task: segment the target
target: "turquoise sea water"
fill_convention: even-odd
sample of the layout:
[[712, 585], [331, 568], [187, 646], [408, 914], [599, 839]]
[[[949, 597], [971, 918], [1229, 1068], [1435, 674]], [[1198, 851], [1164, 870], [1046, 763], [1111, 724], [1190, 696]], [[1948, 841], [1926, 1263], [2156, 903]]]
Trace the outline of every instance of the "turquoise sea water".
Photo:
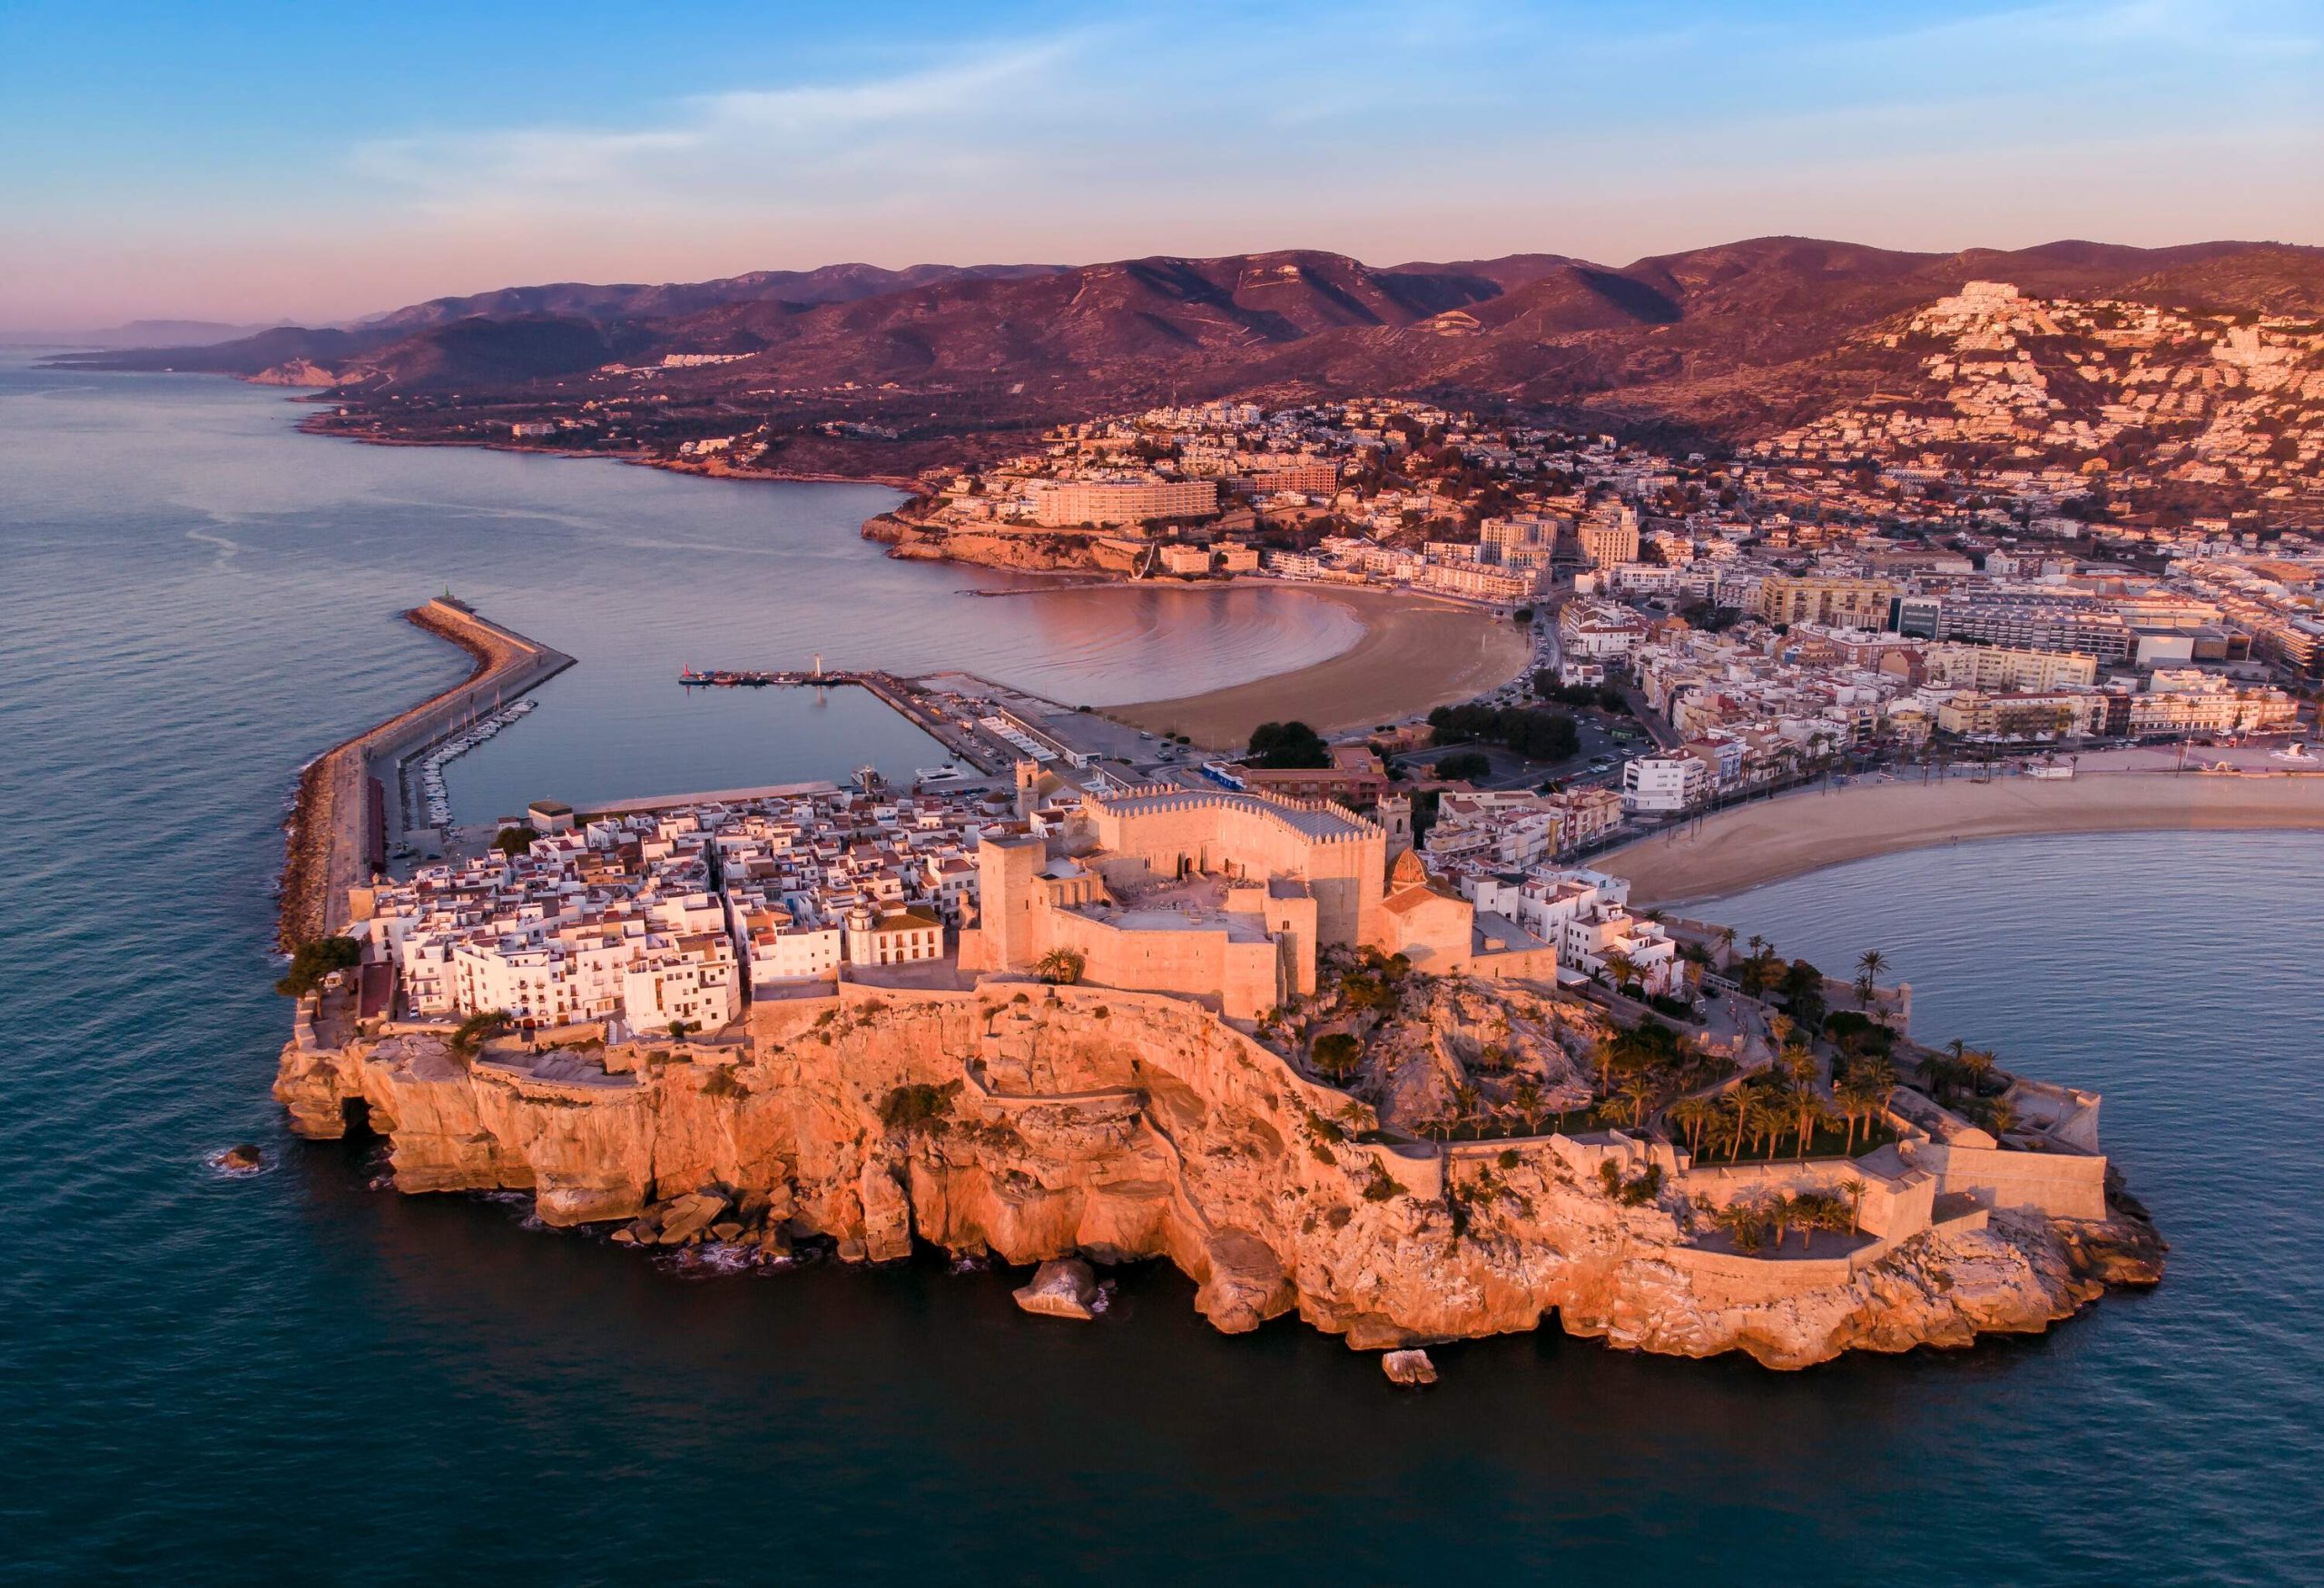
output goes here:
[[[1989, 1043], [2033, 1071], [2102, 1090], [2106, 1139], [2175, 1245], [2162, 1290], [2112, 1298], [2045, 1337], [1774, 1376], [1744, 1362], [1632, 1358], [1549, 1331], [1439, 1349], [1445, 1382], [1420, 1396], [1389, 1392], [1374, 1362], [1288, 1321], [1230, 1340], [1200, 1324], [1185, 1281], [1160, 1267], [1125, 1274], [1118, 1309], [1088, 1328], [1022, 1317], [1001, 1275], [812, 1267], [769, 1279], [685, 1280], [603, 1243], [525, 1229], [519, 1203], [374, 1192], [364, 1149], [290, 1141], [265, 1093], [285, 1023], [268, 953], [281, 802], [301, 759], [458, 670], [458, 660], [391, 615], [443, 583], [582, 660], [452, 782], [464, 815], [547, 791], [579, 798], [819, 774], [921, 749], [871, 713], [820, 715], [768, 690], [698, 710], [665, 681], [680, 664], [965, 666], [1092, 702], [1175, 693], [1329, 653], [1353, 637], [1295, 602], [1134, 607], [1134, 624], [1085, 597], [977, 600], [954, 592], [993, 577], [888, 563], [852, 537], [878, 491], [729, 486], [594, 464], [344, 446], [290, 435], [280, 394], [195, 379], [62, 377], [0, 365], [0, 1198], [11, 1231], [0, 1295], [0, 1581], [667, 1583], [794, 1581], [1657, 1581], [1713, 1572], [1725, 1583], [2317, 1582], [2324, 1394], [2317, 901], [2324, 839], [2223, 834], [2022, 840], [1886, 858], [1759, 891], [1705, 911], [1836, 968], [1875, 945], [1917, 987], [1917, 1031]], [[263, 1144], [271, 1166], [254, 1179], [219, 1179], [204, 1156], [241, 1139]]]

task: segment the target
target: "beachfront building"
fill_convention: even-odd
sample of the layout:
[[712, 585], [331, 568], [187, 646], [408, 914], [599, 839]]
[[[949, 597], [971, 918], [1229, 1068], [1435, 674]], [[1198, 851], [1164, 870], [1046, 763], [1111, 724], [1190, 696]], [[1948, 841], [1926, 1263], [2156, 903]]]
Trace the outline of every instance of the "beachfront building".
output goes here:
[[2298, 698], [2277, 687], [2239, 686], [2232, 680], [2195, 669], [2156, 669], [2150, 677], [2147, 689], [2129, 701], [2128, 729], [2132, 734], [2238, 733], [2283, 731], [2298, 726]]
[[1669, 814], [1692, 810], [1709, 796], [1714, 777], [1704, 758], [1687, 755], [1635, 757], [1624, 764], [1621, 799], [1625, 811], [1634, 814]]
[[1156, 478], [1122, 480], [1096, 479], [1036, 480], [1029, 486], [1034, 522], [1046, 528], [1137, 525], [1152, 519], [1212, 518], [1218, 512], [1218, 485], [1212, 479], [1171, 480]]

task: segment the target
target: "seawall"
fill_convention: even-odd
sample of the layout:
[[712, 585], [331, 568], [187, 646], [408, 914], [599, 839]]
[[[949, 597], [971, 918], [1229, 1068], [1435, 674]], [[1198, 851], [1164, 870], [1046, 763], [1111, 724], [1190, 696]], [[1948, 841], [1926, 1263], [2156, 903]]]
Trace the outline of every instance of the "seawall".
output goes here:
[[278, 921], [278, 942], [287, 951], [306, 941], [337, 932], [347, 923], [348, 889], [367, 882], [390, 835], [409, 826], [397, 774], [399, 763], [500, 699], [533, 687], [573, 665], [573, 658], [484, 618], [457, 601], [438, 597], [402, 614], [405, 620], [462, 648], [476, 663], [468, 676], [386, 721], [330, 748], [304, 768], [290, 820]]

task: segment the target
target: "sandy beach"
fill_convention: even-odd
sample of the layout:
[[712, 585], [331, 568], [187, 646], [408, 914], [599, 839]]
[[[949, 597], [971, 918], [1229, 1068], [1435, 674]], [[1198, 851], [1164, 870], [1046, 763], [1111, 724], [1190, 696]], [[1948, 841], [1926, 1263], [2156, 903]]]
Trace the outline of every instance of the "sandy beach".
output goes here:
[[1838, 863], [1899, 851], [1983, 839], [2054, 833], [2289, 829], [2324, 830], [2324, 775], [2229, 775], [2143, 772], [2083, 775], [2067, 782], [2010, 777], [1982, 784], [1964, 779], [1925, 784], [1914, 781], [1856, 785], [1826, 793], [1805, 792], [1745, 805], [1609, 853], [1589, 863], [1632, 881], [1634, 904], [1666, 905], [1714, 899]]
[[1301, 720], [1325, 734], [1384, 723], [1441, 705], [1466, 700], [1521, 675], [1531, 659], [1526, 627], [1482, 611], [1399, 592], [1302, 586], [1301, 589], [1350, 610], [1364, 626], [1364, 635], [1351, 649], [1305, 668], [1201, 694], [1110, 707], [1107, 715], [1147, 731], [1184, 733], [1206, 747], [1241, 747], [1255, 726], [1265, 721]]

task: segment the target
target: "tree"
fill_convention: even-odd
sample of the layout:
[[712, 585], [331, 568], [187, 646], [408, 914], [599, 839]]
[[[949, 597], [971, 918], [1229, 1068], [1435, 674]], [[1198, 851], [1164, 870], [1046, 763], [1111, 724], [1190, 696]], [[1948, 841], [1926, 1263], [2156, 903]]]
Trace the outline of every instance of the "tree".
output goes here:
[[1998, 1062], [1998, 1056], [1988, 1049], [1965, 1049], [1958, 1056], [1957, 1060], [1966, 1085], [1972, 1095], [1977, 1095]]
[[1545, 1098], [1540, 1080], [1529, 1074], [1517, 1079], [1511, 1087], [1511, 1100], [1526, 1124], [1529, 1134], [1538, 1134], [1540, 1119], [1545, 1110]]
[[1452, 1088], [1456, 1123], [1475, 1125], [1482, 1099], [1480, 1089], [1472, 1082], [1463, 1080]]
[[1645, 1114], [1654, 1102], [1658, 1090], [1652, 1077], [1644, 1070], [1635, 1070], [1624, 1076], [1616, 1090], [1615, 1098], [1627, 1110], [1633, 1128], [1642, 1124]]
[[276, 981], [274, 990], [284, 996], [300, 997], [315, 989], [331, 973], [354, 968], [361, 962], [362, 946], [360, 940], [343, 936], [331, 936], [309, 941], [299, 945], [293, 952], [291, 963], [284, 976]]
[[2015, 1129], [2018, 1122], [2017, 1110], [2005, 1095], [1987, 1100], [1984, 1103], [1982, 1111], [1985, 1127], [1998, 1140]]
[[1700, 1140], [1704, 1133], [1715, 1124], [1719, 1115], [1718, 1103], [1709, 1096], [1691, 1095], [1680, 1099], [1670, 1105], [1666, 1113], [1667, 1119], [1684, 1134], [1690, 1151], [1699, 1154]]
[[1885, 1107], [1893, 1088], [1893, 1070], [1886, 1085], [1878, 1078], [1871, 1064], [1861, 1063], [1850, 1066], [1835, 1082], [1834, 1094], [1846, 1118], [1847, 1128], [1846, 1152], [1852, 1156], [1855, 1136], [1861, 1122]]
[[1035, 967], [1037, 976], [1045, 982], [1060, 985], [1077, 985], [1086, 968], [1086, 956], [1072, 949], [1058, 948], [1043, 955]]
[[1610, 979], [1618, 989], [1626, 988], [1637, 980], [1636, 963], [1632, 957], [1623, 951], [1615, 950], [1603, 956], [1603, 962]]
[[1329, 767], [1332, 762], [1328, 746], [1315, 731], [1302, 721], [1261, 723], [1253, 732], [1249, 743], [1248, 763], [1256, 766], [1273, 769], [1310, 769]]
[[529, 826], [515, 825], [501, 829], [492, 842], [492, 847], [506, 855], [512, 857], [527, 853], [538, 834]]
[[1448, 781], [1468, 781], [1490, 774], [1492, 764], [1489, 757], [1479, 751], [1457, 751], [1439, 758], [1431, 769], [1436, 777]]
[[1359, 1038], [1350, 1032], [1331, 1032], [1316, 1039], [1311, 1050], [1313, 1060], [1319, 1070], [1336, 1079], [1344, 1079], [1355, 1071], [1362, 1051], [1362, 1043]]
[[1860, 1005], [1867, 1009], [1871, 1006], [1877, 984], [1877, 976], [1886, 964], [1885, 955], [1877, 949], [1869, 949], [1858, 957], [1856, 986]]

